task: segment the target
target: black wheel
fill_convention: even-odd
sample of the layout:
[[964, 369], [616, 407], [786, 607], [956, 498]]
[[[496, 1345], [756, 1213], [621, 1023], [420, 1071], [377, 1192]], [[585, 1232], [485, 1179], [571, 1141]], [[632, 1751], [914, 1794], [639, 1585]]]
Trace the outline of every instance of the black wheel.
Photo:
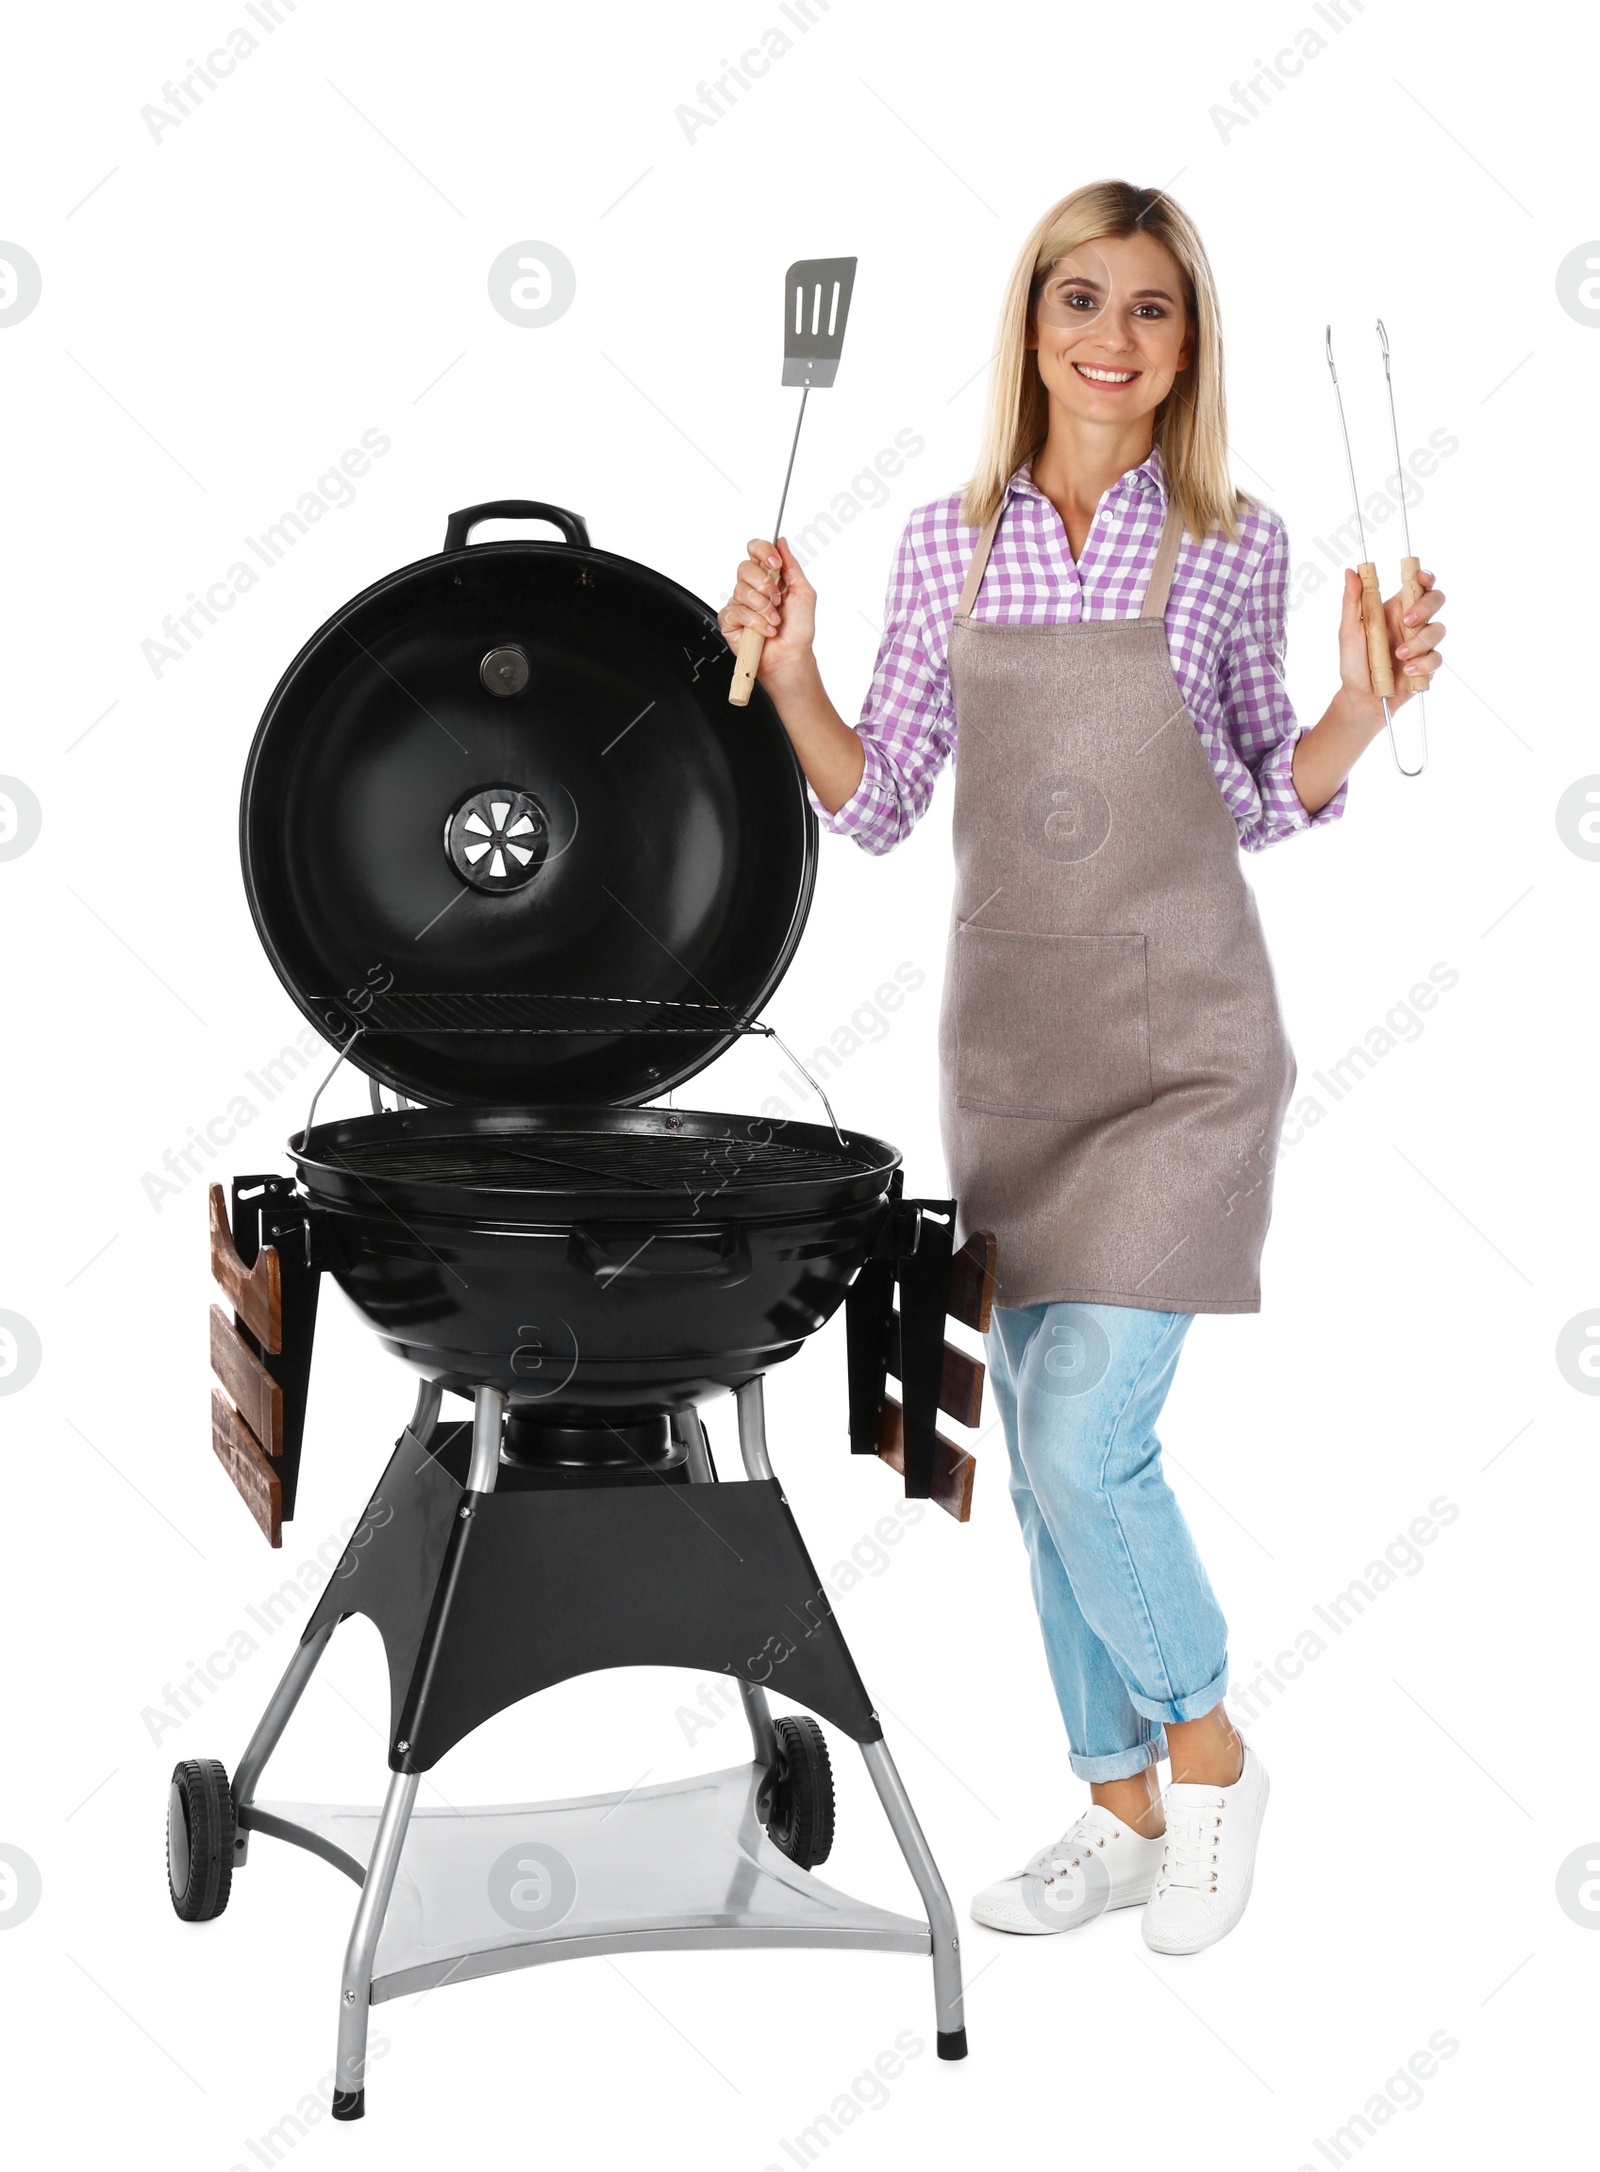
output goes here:
[[777, 1756], [770, 1780], [770, 1806], [765, 1823], [770, 1840], [801, 1868], [811, 1869], [828, 1857], [834, 1838], [834, 1791], [830, 1760], [823, 1731], [815, 1719], [786, 1715], [776, 1720]]
[[174, 1769], [169, 1793], [168, 1816], [168, 1859], [169, 1891], [174, 1909], [182, 1921], [210, 1921], [222, 1913], [229, 1898], [235, 1841], [235, 1819], [227, 1771], [218, 1760], [182, 1760]]

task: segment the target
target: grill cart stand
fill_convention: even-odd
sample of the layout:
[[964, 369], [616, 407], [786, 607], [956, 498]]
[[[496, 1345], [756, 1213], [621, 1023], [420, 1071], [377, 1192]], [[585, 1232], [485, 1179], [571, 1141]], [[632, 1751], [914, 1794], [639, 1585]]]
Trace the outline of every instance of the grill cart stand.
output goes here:
[[[932, 1955], [939, 2057], [965, 2056], [959, 1940], [950, 1900], [767, 1453], [760, 1378], [736, 1392], [745, 1483], [718, 1484], [704, 1427], [693, 1410], [673, 1420], [675, 1462], [660, 1470], [627, 1469], [627, 1483], [569, 1485], [504, 1459], [505, 1397], [480, 1387], [471, 1425], [440, 1423], [441, 1391], [425, 1382], [412, 1419], [228, 1787], [220, 1765], [196, 1762], [180, 1841], [205, 1808], [238, 1867], [254, 1831], [297, 1843], [346, 1872], [361, 1888], [340, 1985], [335, 2118], [362, 2116], [369, 2005], [445, 1983], [566, 1958], [646, 1949], [833, 1945]], [[587, 1671], [632, 1664], [666, 1664], [727, 1673], [739, 1681], [754, 1754], [751, 1763], [647, 1789], [537, 1804], [415, 1811], [420, 1776], [471, 1729], [535, 1690]], [[259, 1801], [260, 1777], [340, 1619], [366, 1613], [382, 1634], [391, 1678], [390, 1781], [381, 1810]], [[832, 1784], [820, 1728], [769, 1713], [768, 1681], [855, 1739], [926, 1909], [926, 1922], [853, 1899], [810, 1875], [831, 1841]]]

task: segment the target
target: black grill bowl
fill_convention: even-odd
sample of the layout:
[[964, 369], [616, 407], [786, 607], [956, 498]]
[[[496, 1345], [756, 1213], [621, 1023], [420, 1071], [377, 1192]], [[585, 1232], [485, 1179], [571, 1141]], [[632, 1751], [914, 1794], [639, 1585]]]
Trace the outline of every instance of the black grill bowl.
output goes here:
[[329, 1272], [394, 1354], [453, 1390], [499, 1386], [517, 1408], [542, 1408], [550, 1416], [682, 1407], [715, 1390], [735, 1387], [788, 1356], [833, 1314], [878, 1234], [900, 1154], [883, 1141], [820, 1127], [709, 1112], [588, 1107], [406, 1110], [322, 1124], [288, 1142], [306, 1194], [317, 1208]]

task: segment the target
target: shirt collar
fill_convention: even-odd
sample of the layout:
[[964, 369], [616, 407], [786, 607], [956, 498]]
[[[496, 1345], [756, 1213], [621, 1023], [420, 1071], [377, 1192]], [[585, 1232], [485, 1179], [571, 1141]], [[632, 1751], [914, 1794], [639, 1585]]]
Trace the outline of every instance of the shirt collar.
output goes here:
[[[1129, 493], [1152, 496], [1160, 507], [1165, 508], [1168, 492], [1160, 448], [1157, 443], [1143, 463], [1120, 476], [1106, 494], [1113, 499]], [[1015, 470], [1008, 483], [1008, 493], [1041, 497], [1046, 494], [1033, 482], [1031, 456]]]

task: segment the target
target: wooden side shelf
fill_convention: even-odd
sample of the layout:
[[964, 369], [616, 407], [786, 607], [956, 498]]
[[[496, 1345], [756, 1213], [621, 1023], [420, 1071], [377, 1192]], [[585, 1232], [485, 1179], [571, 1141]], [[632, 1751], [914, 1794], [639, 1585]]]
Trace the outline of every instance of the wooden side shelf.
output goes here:
[[[973, 1482], [976, 1469], [975, 1458], [938, 1433], [937, 1451], [932, 1499], [960, 1522], [970, 1520]], [[905, 1475], [903, 1408], [897, 1399], [886, 1395], [880, 1426], [878, 1455], [893, 1471]]]
[[213, 1450], [272, 1547], [282, 1547], [282, 1486], [280, 1476], [250, 1428], [218, 1387], [211, 1390], [211, 1426]]
[[989, 1232], [976, 1232], [953, 1257], [948, 1312], [965, 1325], [982, 1334], [988, 1331], [997, 1279], [997, 1245], [995, 1237]]
[[294, 1510], [320, 1271], [313, 1255], [313, 1226], [290, 1178], [274, 1176], [234, 1178], [232, 1210], [220, 1184], [209, 1191], [210, 1261], [213, 1275], [233, 1311], [212, 1305], [209, 1323], [211, 1366], [218, 1382], [211, 1395], [212, 1449], [272, 1547], [282, 1547], [282, 1527]]
[[283, 1390], [219, 1306], [213, 1304], [210, 1313], [210, 1353], [212, 1370], [235, 1403], [259, 1445], [273, 1458], [283, 1455]]
[[[930, 1498], [961, 1523], [970, 1519], [975, 1467], [973, 1455], [932, 1426], [935, 1411], [972, 1430], [981, 1423], [985, 1366], [949, 1339], [940, 1339], [941, 1324], [953, 1319], [978, 1333], [987, 1329], [996, 1285], [996, 1243], [990, 1233], [976, 1233], [958, 1250], [951, 1250], [956, 1207], [952, 1201], [907, 1201], [896, 1198], [894, 1219], [846, 1300], [850, 1347], [851, 1442], [854, 1453], [873, 1453], [902, 1476], [908, 1496]], [[887, 1392], [890, 1377], [901, 1384], [904, 1402]], [[915, 1428], [908, 1423], [907, 1406], [922, 1413]], [[918, 1451], [908, 1455], [908, 1431]]]
[[[939, 1409], [962, 1425], [971, 1428], [980, 1424], [985, 1373], [985, 1365], [947, 1341], [944, 1346], [939, 1394]], [[900, 1316], [897, 1310], [891, 1317], [887, 1363], [887, 1370], [898, 1379], [901, 1374]]]
[[209, 1189], [211, 1271], [214, 1279], [232, 1302], [237, 1315], [266, 1351], [276, 1354], [282, 1350], [282, 1276], [279, 1255], [273, 1247], [262, 1247], [251, 1266], [246, 1266], [234, 1243], [224, 1191], [215, 1183]]

